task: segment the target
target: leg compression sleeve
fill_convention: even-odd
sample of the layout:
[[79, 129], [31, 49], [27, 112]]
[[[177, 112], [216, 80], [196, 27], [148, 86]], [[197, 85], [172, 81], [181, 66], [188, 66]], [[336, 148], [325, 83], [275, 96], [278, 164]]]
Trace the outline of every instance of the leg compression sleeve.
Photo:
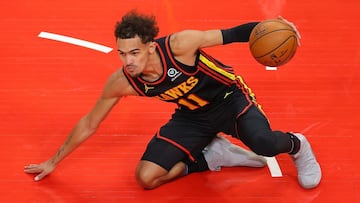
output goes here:
[[291, 152], [294, 148], [294, 143], [291, 138], [290, 134], [279, 131], [272, 131], [266, 118], [255, 106], [251, 106], [245, 114], [240, 116], [237, 121], [237, 130], [239, 138], [244, 144], [248, 146], [251, 150], [260, 155], [269, 156], [269, 157], [274, 156], [280, 153], [286, 153]]

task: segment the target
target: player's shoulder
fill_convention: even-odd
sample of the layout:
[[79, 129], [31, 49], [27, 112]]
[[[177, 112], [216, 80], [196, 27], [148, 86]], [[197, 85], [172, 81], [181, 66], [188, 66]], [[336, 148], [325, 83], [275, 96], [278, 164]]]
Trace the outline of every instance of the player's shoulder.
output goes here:
[[169, 36], [169, 44], [171, 48], [173, 55], [178, 56], [186, 55], [188, 54], [192, 54], [199, 48], [198, 44], [200, 43], [197, 41], [199, 38], [198, 36], [201, 32], [197, 30], [184, 30], [174, 33]]

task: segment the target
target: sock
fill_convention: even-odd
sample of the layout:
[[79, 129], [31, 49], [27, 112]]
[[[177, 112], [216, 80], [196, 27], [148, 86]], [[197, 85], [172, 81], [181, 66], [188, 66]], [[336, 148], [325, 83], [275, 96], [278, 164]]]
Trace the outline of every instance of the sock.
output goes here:
[[292, 146], [289, 152], [287, 152], [291, 155], [292, 155], [296, 154], [299, 151], [300, 147], [300, 141], [296, 136], [291, 133], [287, 133], [290, 137], [290, 139]]
[[185, 170], [184, 175], [186, 175], [195, 172], [200, 172], [204, 171], [209, 170], [208, 164], [207, 163], [203, 154], [201, 153], [194, 162], [190, 161], [191, 160], [184, 161], [185, 165]]

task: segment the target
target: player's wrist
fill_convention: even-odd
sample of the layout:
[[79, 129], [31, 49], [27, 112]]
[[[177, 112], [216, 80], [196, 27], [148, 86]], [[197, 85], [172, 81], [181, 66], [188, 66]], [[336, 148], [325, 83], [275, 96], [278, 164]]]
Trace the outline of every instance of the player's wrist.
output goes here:
[[223, 29], [221, 30], [223, 38], [223, 44], [227, 44], [235, 42], [248, 42], [249, 40], [250, 34], [253, 29], [259, 22], [250, 22], [245, 24], [244, 24], [234, 27], [226, 29]]

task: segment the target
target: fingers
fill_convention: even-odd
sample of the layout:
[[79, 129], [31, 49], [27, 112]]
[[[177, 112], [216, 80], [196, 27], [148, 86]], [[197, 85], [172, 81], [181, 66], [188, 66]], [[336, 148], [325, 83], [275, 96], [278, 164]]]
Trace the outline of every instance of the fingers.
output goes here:
[[31, 164], [29, 165], [24, 167], [24, 172], [27, 173], [31, 174], [38, 173], [40, 174], [38, 175], [34, 178], [34, 181], [38, 181], [42, 179], [46, 176], [47, 176], [48, 173], [44, 171], [44, 169], [39, 165], [35, 164]]
[[47, 173], [43, 172], [41, 173], [34, 178], [35, 181], [40, 181], [42, 179], [46, 176], [47, 176]]
[[49, 174], [54, 170], [55, 166], [47, 162], [44, 162], [40, 164], [30, 164], [26, 166], [24, 166], [24, 171], [25, 173], [34, 174], [39, 174], [35, 176], [34, 181], [38, 181], [41, 180]]
[[297, 43], [300, 48], [301, 45], [301, 41], [300, 43], [301, 37], [301, 36], [294, 23], [292, 23], [287, 20], [281, 16], [278, 16], [278, 19], [283, 21], [287, 23], [288, 25], [292, 27], [295, 32], [297, 39]]
[[29, 173], [40, 173], [42, 172], [42, 168], [40, 168], [40, 166], [36, 164], [31, 164], [29, 165], [24, 167], [24, 172]]

